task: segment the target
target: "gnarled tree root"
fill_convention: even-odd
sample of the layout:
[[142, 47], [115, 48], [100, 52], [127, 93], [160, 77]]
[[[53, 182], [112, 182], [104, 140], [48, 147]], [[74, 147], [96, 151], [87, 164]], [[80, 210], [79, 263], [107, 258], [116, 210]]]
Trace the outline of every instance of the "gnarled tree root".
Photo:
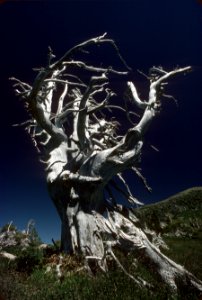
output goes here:
[[82, 212], [80, 211], [76, 218], [74, 218], [76, 223], [74, 224], [75, 228], [74, 234], [78, 235], [72, 239], [79, 241], [78, 249], [80, 250], [86, 259], [86, 263], [89, 265], [89, 269], [95, 262], [103, 271], [107, 271], [107, 257], [111, 256], [126, 275], [130, 277], [136, 284], [150, 288], [150, 284], [141, 278], [136, 278], [126, 270], [124, 266], [120, 262], [114, 253], [113, 249], [117, 247], [128, 253], [134, 251], [134, 250], [139, 253], [139, 260], [142, 262], [167, 285], [172, 295], [181, 293], [182, 289], [193, 292], [194, 295], [198, 295], [202, 294], [202, 282], [180, 265], [176, 263], [163, 254], [148, 238], [142, 229], [138, 228], [130, 217], [124, 217], [121, 213], [116, 211], [108, 212], [106, 216], [96, 213], [91, 214]]

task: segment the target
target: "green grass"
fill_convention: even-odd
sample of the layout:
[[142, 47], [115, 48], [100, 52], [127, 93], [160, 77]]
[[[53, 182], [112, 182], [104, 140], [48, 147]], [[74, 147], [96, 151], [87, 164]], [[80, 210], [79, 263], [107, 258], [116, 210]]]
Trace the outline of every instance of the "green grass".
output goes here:
[[171, 237], [173, 238], [167, 238], [165, 239], [168, 246], [169, 246], [170, 250], [164, 250], [164, 253], [175, 261], [182, 265], [188, 270], [193, 273], [196, 277], [202, 280], [202, 239], [194, 239], [176, 238]]
[[[54, 274], [45, 273], [45, 262], [48, 260], [43, 257], [43, 253], [31, 247], [22, 253], [17, 247], [8, 249], [12, 253], [18, 254], [19, 257], [16, 262], [12, 262], [8, 263], [7, 259], [0, 258], [0, 295], [9, 300], [66, 300], [90, 300], [94, 299], [99, 300], [123, 300], [155, 299], [164, 300], [169, 299], [168, 294], [167, 287], [159, 281], [155, 274], [149, 273], [146, 267], [139, 263], [137, 267], [132, 264], [135, 253], [125, 257], [120, 251], [116, 253], [128, 271], [136, 277], [141, 277], [152, 284], [153, 288], [149, 290], [145, 288], [140, 288], [117, 267], [115, 263], [111, 263], [109, 274], [98, 273], [94, 276], [90, 276], [83, 271], [78, 272], [74, 271], [81, 266], [81, 259], [74, 257], [67, 257], [67, 275], [61, 283]], [[169, 250], [163, 250], [164, 253], [178, 263], [183, 265], [186, 269], [190, 271], [197, 277], [202, 280], [202, 188], [195, 188], [181, 193], [159, 203], [142, 208], [136, 212], [146, 225], [161, 233], [170, 248]], [[190, 294], [171, 299], [194, 300], [194, 296]], [[180, 228], [187, 235], [175, 236], [175, 231]], [[163, 221], [164, 227], [160, 228]]]
[[136, 215], [141, 219], [141, 223], [147, 224], [148, 227], [154, 230], [159, 233], [163, 234], [168, 233], [174, 234], [178, 228], [179, 229], [187, 234], [187, 236], [193, 236], [198, 234], [202, 227], [202, 187], [197, 187], [195, 188], [189, 189], [178, 194], [163, 201], [150, 205], [145, 206], [135, 211]]
[[[61, 283], [53, 276], [47, 275], [43, 269], [34, 271], [30, 276], [24, 277], [20, 274], [14, 272], [8, 274], [0, 275], [1, 283], [1, 292], [7, 299], [14, 300], [18, 299], [25, 300], [33, 300], [68, 299], [79, 299], [83, 300], [92, 299], [143, 299], [154, 299], [154, 293], [155, 295], [155, 299], [166, 299], [167, 292], [165, 287], [162, 288], [156, 287], [153, 292], [149, 291], [146, 289], [142, 290], [134, 284], [134, 282], [128, 278], [119, 270], [110, 272], [106, 275], [100, 274], [94, 277], [90, 277], [89, 275], [81, 274], [73, 274], [67, 278]], [[139, 267], [138, 273], [145, 277], [149, 276], [143, 268]]]
[[[40, 300], [79, 299], [83, 300], [92, 299], [100, 300], [109, 299], [115, 300], [122, 299], [149, 299], [168, 299], [168, 292], [166, 286], [158, 281], [154, 274], [149, 273], [147, 269], [140, 263], [136, 269], [132, 264], [133, 253], [131, 256], [125, 257], [118, 252], [119, 259], [123, 261], [126, 267], [135, 277], [139, 276], [151, 283], [153, 286], [152, 290], [141, 289], [119, 269], [114, 264], [108, 274], [99, 273], [94, 276], [90, 276], [84, 272], [76, 273], [72, 271], [65, 278], [61, 283], [54, 274], [50, 275], [45, 273], [45, 269], [42, 264], [37, 264], [31, 273], [17, 271], [16, 264], [9, 263], [5, 260], [1, 259], [0, 264], [0, 290], [5, 299], [14, 300]], [[197, 240], [188, 240], [168, 238], [167, 241], [172, 250], [166, 251], [169, 256], [177, 262], [182, 264], [200, 278], [202, 277], [201, 267], [202, 255], [200, 250], [201, 246]], [[188, 298], [183, 297], [175, 299], [195, 299], [194, 297]]]

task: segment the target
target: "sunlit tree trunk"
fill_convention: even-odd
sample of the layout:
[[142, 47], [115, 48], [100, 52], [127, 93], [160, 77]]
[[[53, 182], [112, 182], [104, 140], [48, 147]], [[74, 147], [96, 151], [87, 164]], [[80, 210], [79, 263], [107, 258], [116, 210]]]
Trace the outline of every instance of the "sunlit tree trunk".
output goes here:
[[[50, 48], [48, 66], [40, 70], [32, 86], [14, 78], [16, 93], [23, 99], [31, 119], [24, 123], [32, 138], [33, 142], [40, 154], [40, 159], [45, 165], [45, 170], [49, 193], [61, 219], [61, 250], [70, 253], [78, 253], [83, 255], [89, 267], [95, 264], [107, 272], [107, 260], [109, 256], [113, 258], [126, 274], [140, 285], [148, 285], [142, 279], [133, 277], [120, 263], [112, 250], [117, 247], [129, 252], [135, 249], [140, 252], [143, 261], [149, 261], [148, 266], [152, 266], [162, 279], [175, 293], [179, 287], [192, 286], [197, 292], [202, 291], [202, 283], [182, 267], [175, 263], [164, 255], [160, 251], [148, 238], [142, 229], [138, 227], [136, 218], [130, 209], [123, 205], [118, 205], [117, 192], [132, 206], [141, 204], [132, 194], [128, 185], [124, 178], [124, 171], [130, 169], [142, 180], [146, 188], [150, 190], [145, 179], [139, 169], [144, 136], [153, 120], [160, 112], [162, 98], [164, 94], [164, 86], [170, 78], [179, 73], [185, 73], [190, 71], [190, 67], [177, 68], [171, 71], [167, 72], [160, 67], [152, 67], [147, 77], [150, 82], [148, 99], [144, 100], [140, 99], [134, 83], [128, 79], [132, 71], [125, 62], [113, 40], [107, 38], [105, 34], [77, 45], [71, 49], [59, 60], [52, 62], [54, 56]], [[86, 48], [91, 48], [102, 44], [109, 44], [113, 47], [123, 66], [124, 71], [118, 71], [111, 67], [95, 67], [75, 58], [78, 52]], [[126, 117], [125, 124], [129, 127], [122, 136], [117, 124], [123, 121], [115, 118], [114, 110], [119, 110], [125, 113]], [[114, 91], [113, 82], [119, 79], [126, 91], [125, 95], [118, 94], [119, 90]], [[143, 115], [137, 116], [134, 111], [137, 106]]]

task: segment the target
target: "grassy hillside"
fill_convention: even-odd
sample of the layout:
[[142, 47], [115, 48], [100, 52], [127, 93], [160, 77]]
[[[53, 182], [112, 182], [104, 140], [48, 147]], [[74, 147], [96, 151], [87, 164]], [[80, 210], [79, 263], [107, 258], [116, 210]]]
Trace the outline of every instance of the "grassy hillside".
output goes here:
[[[6, 300], [45, 300], [54, 299], [69, 300], [73, 299], [77, 300], [98, 299], [103, 300], [107, 299], [120, 300], [158, 299], [163, 300], [169, 299], [166, 287], [158, 281], [154, 274], [149, 273], [146, 268], [142, 265], [135, 266], [133, 262], [135, 253], [127, 257], [121, 253], [116, 253], [119, 258], [126, 267], [127, 270], [135, 276], [140, 276], [151, 283], [153, 286], [152, 290], [141, 289], [129, 278], [112, 262], [109, 273], [105, 274], [98, 273], [94, 276], [90, 276], [81, 268], [82, 264], [81, 258], [67, 256], [65, 259], [66, 277], [60, 282], [53, 273], [46, 273], [47, 265], [57, 259], [57, 254], [45, 255], [42, 251], [36, 250], [33, 246], [24, 251], [18, 252], [14, 247], [13, 253], [20, 255], [17, 261], [8, 263], [6, 259], [0, 258], [0, 299]], [[154, 229], [157, 233], [161, 234], [170, 248], [169, 250], [161, 250], [167, 255], [185, 267], [202, 280], [202, 187], [187, 190], [176, 195], [170, 198], [155, 204], [149, 205], [135, 211], [140, 219], [140, 226]], [[198, 299], [191, 295], [186, 293], [183, 295], [173, 299], [189, 300]], [[12, 253], [12, 246], [8, 249]]]
[[202, 280], [202, 187], [195, 187], [179, 193], [163, 201], [150, 205], [145, 206], [137, 210], [136, 214], [141, 221], [141, 226], [144, 227], [146, 226], [158, 233], [160, 233], [166, 243], [169, 247], [169, 250], [161, 250], [167, 255], [177, 262], [181, 264], [196, 276]]
[[150, 205], [145, 206], [137, 210], [136, 213], [140, 219], [141, 223], [145, 223], [149, 228], [154, 229], [158, 233], [160, 233], [164, 236], [176, 236], [198, 238], [202, 238], [202, 187], [196, 187], [184, 191], [177, 194], [163, 201]]

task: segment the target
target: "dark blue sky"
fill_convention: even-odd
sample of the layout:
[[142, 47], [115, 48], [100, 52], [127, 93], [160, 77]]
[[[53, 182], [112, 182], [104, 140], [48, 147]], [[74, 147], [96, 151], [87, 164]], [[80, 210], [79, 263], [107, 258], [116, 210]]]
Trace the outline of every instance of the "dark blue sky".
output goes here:
[[[27, 221], [31, 218], [35, 220], [37, 228], [42, 239], [49, 242], [52, 237], [59, 238], [60, 222], [54, 207], [48, 196], [42, 168], [37, 159], [37, 155], [27, 134], [20, 128], [10, 127], [14, 123], [26, 120], [26, 115], [20, 103], [14, 95], [8, 78], [14, 76], [27, 82], [31, 83], [35, 74], [31, 68], [46, 65], [48, 45], [52, 47], [58, 58], [70, 47], [77, 43], [105, 32], [116, 41], [126, 61], [135, 70], [140, 69], [146, 72], [153, 65], [161, 65], [167, 69], [171, 69], [177, 66], [193, 65], [193, 72], [185, 76], [179, 76], [170, 83], [168, 90], [179, 100], [178, 109], [173, 102], [166, 102], [160, 117], [155, 120], [147, 137], [148, 141], [157, 147], [161, 152], [154, 152], [147, 144], [143, 153], [142, 170], [153, 190], [153, 194], [147, 194], [139, 181], [133, 177], [127, 176], [133, 187], [134, 194], [145, 203], [161, 200], [173, 194], [189, 187], [202, 185], [201, 169], [202, 165], [202, 141], [201, 137], [202, 121], [202, 7], [197, 0], [173, 0], [168, 1], [156, 0], [142, 0], [66, 1], [8, 1], [0, 4], [0, 90], [1, 112], [1, 138], [0, 155], [1, 159], [0, 180], [0, 226], [11, 220], [21, 229], [26, 226]], [[137, 87], [142, 88], [141, 95], [147, 95], [145, 78], [135, 74]]]

